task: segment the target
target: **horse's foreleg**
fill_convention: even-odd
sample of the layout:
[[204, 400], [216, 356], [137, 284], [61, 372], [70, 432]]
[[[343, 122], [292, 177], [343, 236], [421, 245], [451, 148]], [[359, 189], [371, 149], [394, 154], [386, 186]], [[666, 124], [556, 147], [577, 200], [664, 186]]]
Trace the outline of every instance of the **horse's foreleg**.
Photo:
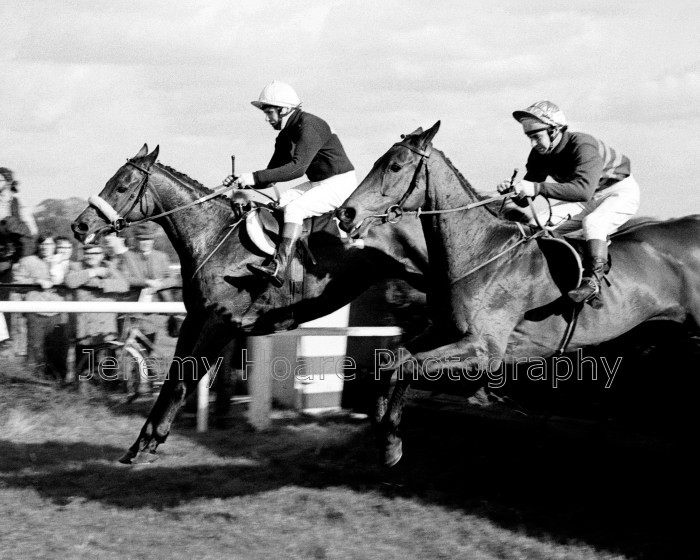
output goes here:
[[378, 445], [383, 445], [384, 437], [384, 430], [382, 425], [382, 421], [388, 409], [389, 394], [393, 370], [382, 370], [373, 380], [371, 384], [371, 408], [369, 412], [370, 423], [377, 439]]
[[166, 440], [175, 416], [187, 398], [195, 389], [199, 381], [210, 367], [216, 364], [221, 350], [230, 339], [230, 332], [220, 323], [206, 324], [202, 327], [201, 323], [190, 322], [186, 319], [183, 324], [173, 360], [167, 376], [159, 395], [136, 441], [118, 461], [126, 464], [149, 463], [157, 459], [156, 448]]
[[[385, 466], [390, 467], [396, 465], [402, 457], [402, 440], [398, 434], [398, 430], [406, 397], [410, 388], [410, 384], [417, 372], [417, 363], [410, 356], [398, 366], [398, 373], [396, 383], [386, 406], [386, 411], [382, 416], [379, 428], [379, 444]], [[387, 381], [392, 380], [390, 375]]]

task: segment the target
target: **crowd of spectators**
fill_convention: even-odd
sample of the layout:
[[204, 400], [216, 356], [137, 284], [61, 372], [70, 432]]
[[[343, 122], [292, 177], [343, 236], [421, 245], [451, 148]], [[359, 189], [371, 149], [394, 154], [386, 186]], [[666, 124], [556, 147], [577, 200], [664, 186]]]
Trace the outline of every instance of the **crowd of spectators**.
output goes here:
[[[10, 169], [0, 167], [0, 300], [15, 299], [38, 301], [173, 300], [172, 291], [181, 285], [180, 274], [172, 264], [167, 253], [154, 249], [157, 225], [148, 222], [137, 225], [130, 248], [125, 239], [114, 234], [107, 235], [97, 244], [75, 247], [68, 237], [38, 230], [32, 215], [25, 210], [17, 195], [17, 184]], [[26, 363], [33, 371], [57, 380], [65, 380], [68, 373], [68, 351], [73, 344], [78, 351], [107, 337], [119, 336], [123, 320], [116, 313], [72, 313], [24, 313], [26, 329]], [[0, 352], [8, 354], [8, 348], [15, 348], [12, 338], [20, 322], [15, 314], [0, 314]], [[159, 330], [158, 318], [144, 315], [131, 319], [153, 343]]]

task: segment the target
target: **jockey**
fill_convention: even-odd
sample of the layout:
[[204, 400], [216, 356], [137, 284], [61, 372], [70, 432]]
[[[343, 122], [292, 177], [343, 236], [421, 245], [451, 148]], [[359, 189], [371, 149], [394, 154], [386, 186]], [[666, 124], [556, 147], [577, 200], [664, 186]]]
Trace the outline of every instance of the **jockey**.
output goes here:
[[268, 277], [278, 288], [284, 284], [288, 264], [291, 260], [296, 242], [301, 235], [304, 218], [323, 215], [339, 207], [356, 188], [357, 182], [354, 169], [338, 137], [324, 120], [301, 109], [301, 101], [292, 87], [282, 82], [274, 81], [263, 88], [258, 100], [250, 102], [265, 113], [266, 120], [278, 133], [272, 157], [266, 169], [253, 172], [230, 175], [222, 182], [226, 187], [237, 181], [240, 188], [265, 188], [276, 182], [293, 180], [306, 175], [308, 181], [294, 188], [298, 191], [304, 191], [302, 195], [284, 206], [284, 223], [281, 241], [269, 265], [250, 265], [254, 271]]
[[527, 171], [523, 179], [512, 185], [510, 180], [498, 184], [498, 192], [505, 193], [512, 187], [519, 198], [534, 197], [540, 194], [555, 200], [551, 208], [553, 225], [564, 222], [557, 230], [564, 233], [581, 229], [586, 242], [583, 277], [580, 285], [568, 293], [574, 302], [591, 301], [600, 293], [600, 282], [608, 259], [607, 238], [637, 212], [640, 201], [639, 187], [630, 170], [630, 161], [626, 156], [594, 137], [580, 132], [569, 132], [565, 115], [555, 104], [545, 100], [513, 113], [513, 117], [520, 123], [532, 147], [526, 166]]

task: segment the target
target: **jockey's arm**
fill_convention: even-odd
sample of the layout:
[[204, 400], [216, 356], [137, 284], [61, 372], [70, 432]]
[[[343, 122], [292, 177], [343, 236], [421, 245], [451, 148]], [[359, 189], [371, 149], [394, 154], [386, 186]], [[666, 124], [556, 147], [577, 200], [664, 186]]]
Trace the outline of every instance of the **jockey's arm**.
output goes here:
[[600, 183], [604, 165], [603, 159], [599, 154], [596, 148], [589, 144], [582, 144], [577, 150], [574, 156], [573, 167], [565, 182], [536, 182], [537, 193], [553, 199], [571, 202], [586, 202], [592, 198]]
[[[252, 188], [266, 188], [270, 183], [291, 181], [302, 177], [318, 152], [324, 146], [324, 141], [315, 129], [309, 127], [300, 137], [292, 153], [288, 153], [284, 159], [287, 162], [279, 166], [254, 172], [253, 175], [255, 183]], [[277, 161], [277, 155], [277, 149], [270, 163]]]

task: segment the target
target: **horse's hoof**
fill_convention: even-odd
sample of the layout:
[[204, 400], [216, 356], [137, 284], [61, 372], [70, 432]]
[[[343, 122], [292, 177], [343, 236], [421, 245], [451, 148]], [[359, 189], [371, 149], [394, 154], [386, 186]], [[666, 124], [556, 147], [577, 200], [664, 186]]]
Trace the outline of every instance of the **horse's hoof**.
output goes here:
[[144, 452], [139, 452], [132, 460], [132, 464], [147, 464], [154, 463], [158, 459], [158, 455], [156, 453]]
[[154, 453], [146, 452], [133, 453], [130, 449], [118, 461], [123, 464], [135, 465], [140, 464], [149, 464], [154, 462], [158, 459], [158, 455]]
[[136, 454], [130, 450], [126, 450], [128, 451], [122, 456], [118, 459], [118, 462], [122, 464], [132, 464], [132, 460], [133, 460]]
[[400, 438], [396, 438], [396, 439], [388, 443], [385, 448], [384, 455], [384, 465], [387, 467], [393, 467], [401, 460], [402, 456], [402, 441]]

